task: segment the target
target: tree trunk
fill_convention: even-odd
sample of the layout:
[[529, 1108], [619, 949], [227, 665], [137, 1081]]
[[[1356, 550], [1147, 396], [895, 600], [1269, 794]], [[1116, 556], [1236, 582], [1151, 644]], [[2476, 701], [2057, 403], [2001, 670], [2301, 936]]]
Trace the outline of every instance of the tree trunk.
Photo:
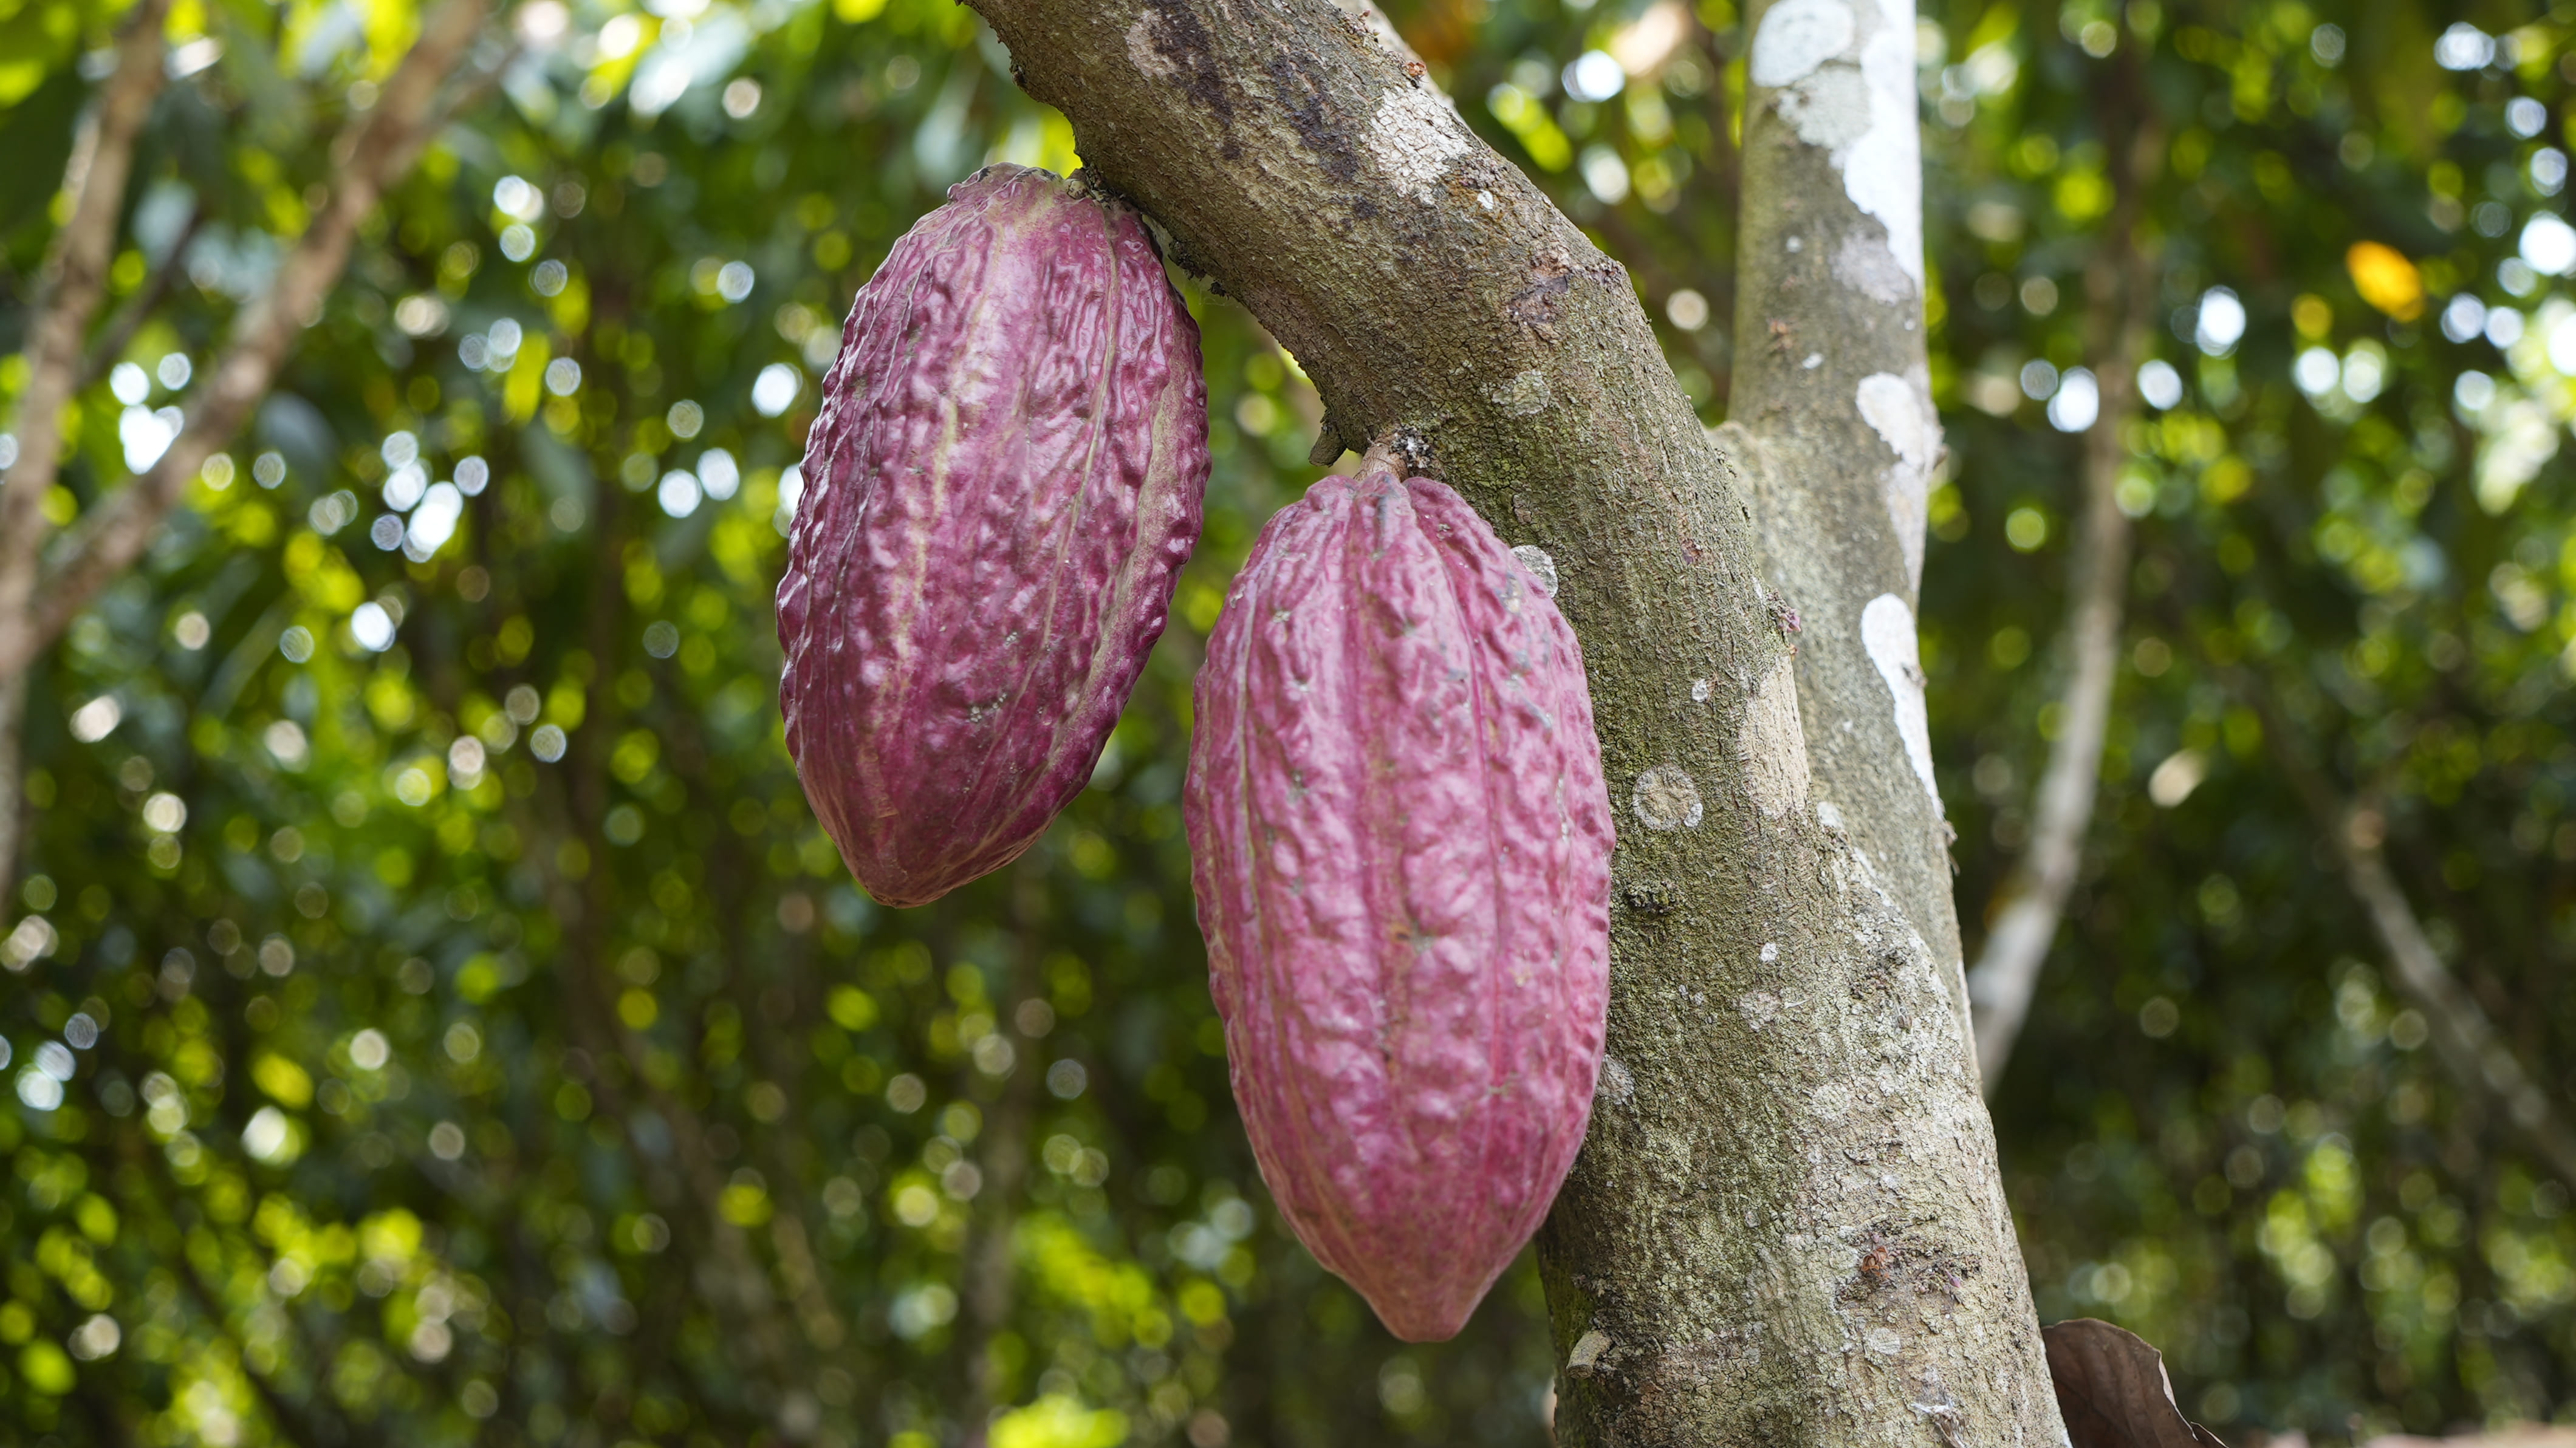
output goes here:
[[[974, 0], [1010, 49], [1023, 87], [1069, 115], [1091, 175], [1129, 196], [1163, 228], [1172, 258], [1240, 298], [1299, 360], [1327, 404], [1323, 451], [1385, 438], [1468, 497], [1510, 542], [1547, 551], [1584, 649], [1622, 841], [1616, 859], [1609, 1049], [1589, 1142], [1540, 1241], [1561, 1375], [1559, 1441], [1587, 1444], [2034, 1444], [2064, 1441], [1962, 1029], [1956, 946], [1943, 943], [1929, 791], [1898, 741], [1901, 688], [1873, 704], [1855, 766], [1912, 788], [1837, 795], [1839, 809], [1813, 808], [1790, 629], [1765, 589], [1748, 488], [1682, 397], [1624, 273], [1368, 32], [1323, 0]], [[1907, 106], [1873, 124], [1904, 129], [1877, 245], [1914, 300], [1872, 314], [1885, 329], [1919, 328], [1919, 287], [1895, 258], [1917, 254], [1910, 12], [1857, 14], [1842, 0], [1792, 0], [1844, 32], [1815, 74], [1852, 92], [1901, 37]], [[1855, 401], [1802, 408], [1818, 458], [1867, 443], [1881, 473], [1891, 454]], [[1784, 168], [1747, 168], [1748, 234], [1782, 235]], [[1872, 549], [1853, 570], [1894, 581], [1898, 519], [1858, 544], [1820, 532], [1803, 549]], [[1858, 341], [1863, 319], [1812, 323]]]
[[1914, 618], [1925, 548], [1929, 480], [1942, 445], [1926, 358], [1913, 8], [1883, 0], [1780, 0], [1751, 10], [1738, 255], [1737, 354], [1725, 441], [1742, 456], [1757, 498], [1765, 569], [1799, 622], [1798, 702], [1820, 797], [1831, 802], [1936, 960], [1963, 1040], [1969, 1022], [1947, 848], [1951, 840], [1934, 777]]

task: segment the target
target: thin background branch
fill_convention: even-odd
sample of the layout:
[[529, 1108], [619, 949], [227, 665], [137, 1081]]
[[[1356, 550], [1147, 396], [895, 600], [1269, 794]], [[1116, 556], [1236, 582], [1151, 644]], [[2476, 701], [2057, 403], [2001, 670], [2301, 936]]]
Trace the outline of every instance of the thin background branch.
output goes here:
[[[2136, 373], [2153, 347], [2158, 268], [2135, 238], [2161, 137], [2150, 122], [2118, 156], [2112, 171], [2118, 195], [2086, 272], [2089, 356], [2096, 374], [2100, 405], [2083, 450], [2083, 516], [2070, 574], [2071, 603], [2065, 636], [2066, 675], [2057, 731], [2034, 800], [2034, 825], [2029, 845], [1999, 888], [1988, 911], [1989, 930], [1967, 979], [1982, 1089], [1990, 1099], [1998, 1088], [2080, 869], [2083, 844], [2093, 815], [2118, 663], [2131, 536], [2130, 518], [2118, 507], [2117, 488], [2128, 455], [2125, 437], [2139, 412]], [[2124, 95], [2104, 109], [2130, 108], [2143, 99], [2132, 67], [2124, 66]]]
[[[27, 354], [31, 369], [16, 423], [17, 458], [0, 487], [0, 638], [25, 622], [35, 601], [42, 547], [51, 531], [41, 507], [58, 474], [64, 406], [82, 381], [84, 337], [102, 297], [137, 136], [166, 77], [163, 31], [169, 0], [140, 0], [120, 36], [118, 64], [98, 105], [74, 145], [63, 186], [74, 198], [70, 219], [58, 235], [37, 283], [40, 299]], [[0, 664], [0, 894], [11, 881], [28, 817], [20, 785], [27, 681], [24, 664]]]
[[[333, 148], [343, 180], [285, 262], [269, 292], [248, 312], [193, 403], [180, 435], [143, 475], [105, 500], [74, 529], [68, 556], [44, 575], [32, 598], [0, 586], [0, 679], [20, 673], [108, 583], [134, 563], [206, 459], [235, 436], [267, 392], [295, 340], [344, 271], [357, 228], [385, 190], [409, 170], [447, 110], [436, 103], [443, 85], [462, 60], [486, 14], [486, 0], [448, 0], [427, 20], [421, 36], [383, 88], [379, 101]], [[66, 354], [76, 368], [81, 354], [75, 336]], [[11, 545], [30, 552], [40, 539]]]
[[2297, 736], [2264, 683], [2245, 671], [2230, 670], [2229, 685], [2256, 708], [2274, 756], [2329, 845], [2348, 888], [2366, 913], [2390, 960], [2392, 981], [2402, 996], [2424, 1016], [2436, 1053], [2465, 1092], [2494, 1106], [2557, 1177], [2576, 1189], [2576, 1136], [2534, 1076], [2515, 1055], [2489, 1016], [2437, 952], [2405, 893], [2387, 867], [2383, 847], [2388, 824], [2378, 807], [2349, 802], [2292, 742]]

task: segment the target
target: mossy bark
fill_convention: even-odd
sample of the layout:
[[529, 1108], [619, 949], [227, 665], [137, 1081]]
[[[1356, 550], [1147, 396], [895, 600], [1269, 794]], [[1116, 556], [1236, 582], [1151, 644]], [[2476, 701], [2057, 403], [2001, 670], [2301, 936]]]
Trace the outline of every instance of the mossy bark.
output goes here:
[[[1816, 809], [1787, 612], [1770, 589], [1746, 478], [1700, 423], [1667, 367], [1628, 278], [1367, 29], [1321, 0], [974, 0], [1011, 51], [1023, 87], [1070, 117], [1089, 174], [1133, 199], [1164, 231], [1173, 259], [1240, 299], [1299, 360], [1327, 404], [1325, 450], [1386, 438], [1471, 500], [1509, 541], [1546, 550], [1584, 651], [1621, 839], [1614, 863], [1613, 975], [1606, 1064], [1587, 1147], [1539, 1240], [1560, 1366], [1559, 1442], [1589, 1444], [2049, 1444], [2064, 1441], [1955, 1003], [1957, 952], [1916, 923], [1925, 884], [1859, 841], [1919, 826], [1867, 816], [1865, 801]], [[1784, 204], [1748, 180], [1749, 214]]]

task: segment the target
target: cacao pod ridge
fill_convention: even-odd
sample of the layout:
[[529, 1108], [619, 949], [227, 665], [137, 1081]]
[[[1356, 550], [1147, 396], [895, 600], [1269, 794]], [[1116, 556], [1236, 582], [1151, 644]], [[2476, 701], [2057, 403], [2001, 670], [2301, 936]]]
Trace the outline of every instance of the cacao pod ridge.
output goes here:
[[1213, 631], [1200, 677], [1185, 807], [1199, 909], [1238, 1102], [1266, 1182], [1300, 1240], [1363, 1295], [1398, 1338], [1450, 1338], [1543, 1219], [1583, 1140], [1603, 1049], [1608, 975], [1608, 894], [1613, 825], [1577, 640], [1545, 591], [1484, 522], [1447, 486], [1373, 465], [1358, 479], [1327, 477], [1264, 527]]
[[1084, 786], [1166, 620], [1178, 572], [1197, 540], [1208, 465], [1206, 398], [1197, 331], [1134, 210], [1041, 170], [997, 164], [950, 188], [950, 199], [903, 236], [854, 302], [809, 440], [788, 563], [777, 597], [786, 739], [813, 808], [859, 883], [886, 905], [921, 905], [1018, 857]]

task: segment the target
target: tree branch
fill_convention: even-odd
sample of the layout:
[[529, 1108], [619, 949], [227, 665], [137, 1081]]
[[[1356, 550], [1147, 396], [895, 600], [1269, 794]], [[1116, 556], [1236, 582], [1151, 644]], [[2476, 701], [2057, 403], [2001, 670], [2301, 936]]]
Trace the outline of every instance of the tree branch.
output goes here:
[[147, 320], [157, 311], [186, 270], [186, 255], [208, 218], [203, 205], [192, 205], [185, 221], [175, 236], [164, 259], [135, 298], [119, 311], [87, 353], [78, 386], [87, 387], [104, 378]]
[[1739, 178], [1735, 344], [1726, 432], [1754, 485], [1766, 575], [1799, 622], [1794, 697], [1818, 796], [1831, 802], [1937, 960], [1963, 1051], [1970, 1027], [1948, 850], [1952, 838], [1935, 785], [1914, 614], [1922, 568], [1930, 476], [1941, 445], [1926, 353], [1917, 106], [1910, 65], [1911, 12], [1851, 5], [1843, 44], [1830, 54], [1796, 40], [1803, 23], [1795, 6], [1781, 16], [1792, 44], [1764, 43], [1773, 5], [1753, 5]]
[[[1507, 540], [1550, 553], [1584, 655], [1613, 803], [1619, 813], [1607, 1053], [1586, 1147], [1538, 1239], [1561, 1375], [1558, 1440], [1733, 1445], [1921, 1440], [1927, 1412], [1951, 1441], [2054, 1443], [2063, 1439], [1963, 1032], [1951, 1011], [1956, 958], [1938, 959], [1847, 831], [1808, 808], [1806, 752], [1786, 686], [1789, 641], [1760, 583], [1761, 556], [1742, 482], [1680, 393], [1624, 272], [1406, 72], [1404, 60], [1324, 0], [973, 0], [1011, 51], [1022, 86], [1069, 116], [1091, 179], [1132, 199], [1158, 223], [1170, 257], [1236, 296], [1297, 358], [1324, 398], [1328, 451], [1384, 440], [1471, 500]], [[1893, 27], [1870, 6], [1871, 26], [1903, 32], [1906, 139], [1913, 137], [1912, 21]], [[1796, 199], [1754, 190], [1748, 169], [1748, 209]]]
[[[64, 408], [81, 382], [85, 338], [105, 288], [136, 138], [165, 79], [163, 26], [170, 0], [140, 0], [120, 35], [118, 63], [92, 117], [73, 149], [64, 184], [74, 198], [70, 219], [56, 237], [38, 287], [49, 294], [30, 331], [28, 384], [20, 402], [17, 431], [18, 456], [0, 490], [0, 641], [25, 631], [36, 603], [41, 550], [52, 530], [41, 507], [59, 472]], [[25, 664], [0, 642], [0, 679], [16, 674]], [[0, 877], [5, 877], [11, 861], [0, 855]], [[14, 776], [5, 782], [15, 800]]]
[[[64, 405], [82, 384], [82, 342], [102, 295], [137, 134], [165, 77], [163, 23], [170, 0], [140, 0], [119, 39], [119, 63], [67, 166], [65, 188], [76, 196], [71, 219], [57, 237], [39, 280], [39, 292], [51, 291], [30, 332], [30, 378], [19, 409], [18, 459], [0, 485], [0, 638], [30, 618], [44, 543], [52, 531], [41, 507], [59, 472]], [[25, 833], [32, 822], [22, 788], [26, 679], [23, 669], [0, 668], [0, 897], [12, 887]]]
[[419, 38], [384, 87], [376, 107], [344, 133], [332, 152], [344, 179], [280, 269], [269, 291], [244, 317], [202, 392], [194, 399], [182, 433], [144, 475], [110, 497], [79, 526], [70, 556], [47, 574], [32, 613], [9, 614], [0, 595], [0, 676], [24, 670], [106, 584], [135, 562], [207, 457], [231, 440], [264, 397], [297, 337], [342, 275], [358, 226], [387, 188], [410, 169], [443, 113], [436, 104], [441, 86], [463, 58], [484, 18], [487, 0], [448, 0], [427, 19]]
[[[2148, 124], [2114, 162], [2115, 203], [2087, 268], [2087, 355], [2094, 360], [2100, 408], [2084, 442], [2082, 523], [2069, 574], [2071, 600], [2064, 647], [2068, 665], [2058, 731], [2035, 794], [2034, 828], [2025, 852], [1994, 896], [1989, 929], [1968, 980], [1982, 1084], [1991, 1098], [2028, 1013], [2035, 986], [2078, 874], [2084, 841], [2094, 809], [2116, 675], [2132, 528], [2116, 497], [2127, 450], [2126, 433], [2138, 415], [2136, 372], [2154, 346], [2155, 265], [2135, 240], [2143, 201], [2142, 158], [2156, 151], [2155, 127]], [[2134, 60], [2122, 57], [2126, 91], [2135, 92]], [[2119, 134], [2118, 116], [2106, 116], [2106, 133]]]
[[6, 898], [15, 884], [15, 868], [34, 817], [23, 787], [25, 710], [28, 678], [23, 674], [0, 676], [0, 898]]
[[2516, 1057], [2473, 996], [2441, 960], [2401, 888], [2388, 871], [2378, 843], [2378, 816], [2368, 809], [2350, 809], [2325, 822], [2336, 843], [2349, 888], [2370, 915], [2374, 929], [2390, 955], [2399, 992], [2425, 1015], [2437, 1053], [2465, 1089], [2490, 1101], [2523, 1136], [2549, 1169], [2571, 1187], [2576, 1187], [2576, 1139], [2542, 1087]]
[[2334, 853], [2348, 889], [2363, 908], [2389, 957], [2396, 989], [2424, 1015], [2435, 1051], [2463, 1090], [2495, 1107], [2555, 1176], [2576, 1189], [2576, 1136], [2542, 1087], [2511, 1050], [2482, 1007], [2439, 956], [2401, 887], [2388, 870], [2382, 847], [2387, 824], [2379, 810], [2351, 805], [2294, 743], [2291, 726], [2262, 682], [2243, 670], [2229, 670], [2229, 683], [2258, 710], [2273, 754]]

